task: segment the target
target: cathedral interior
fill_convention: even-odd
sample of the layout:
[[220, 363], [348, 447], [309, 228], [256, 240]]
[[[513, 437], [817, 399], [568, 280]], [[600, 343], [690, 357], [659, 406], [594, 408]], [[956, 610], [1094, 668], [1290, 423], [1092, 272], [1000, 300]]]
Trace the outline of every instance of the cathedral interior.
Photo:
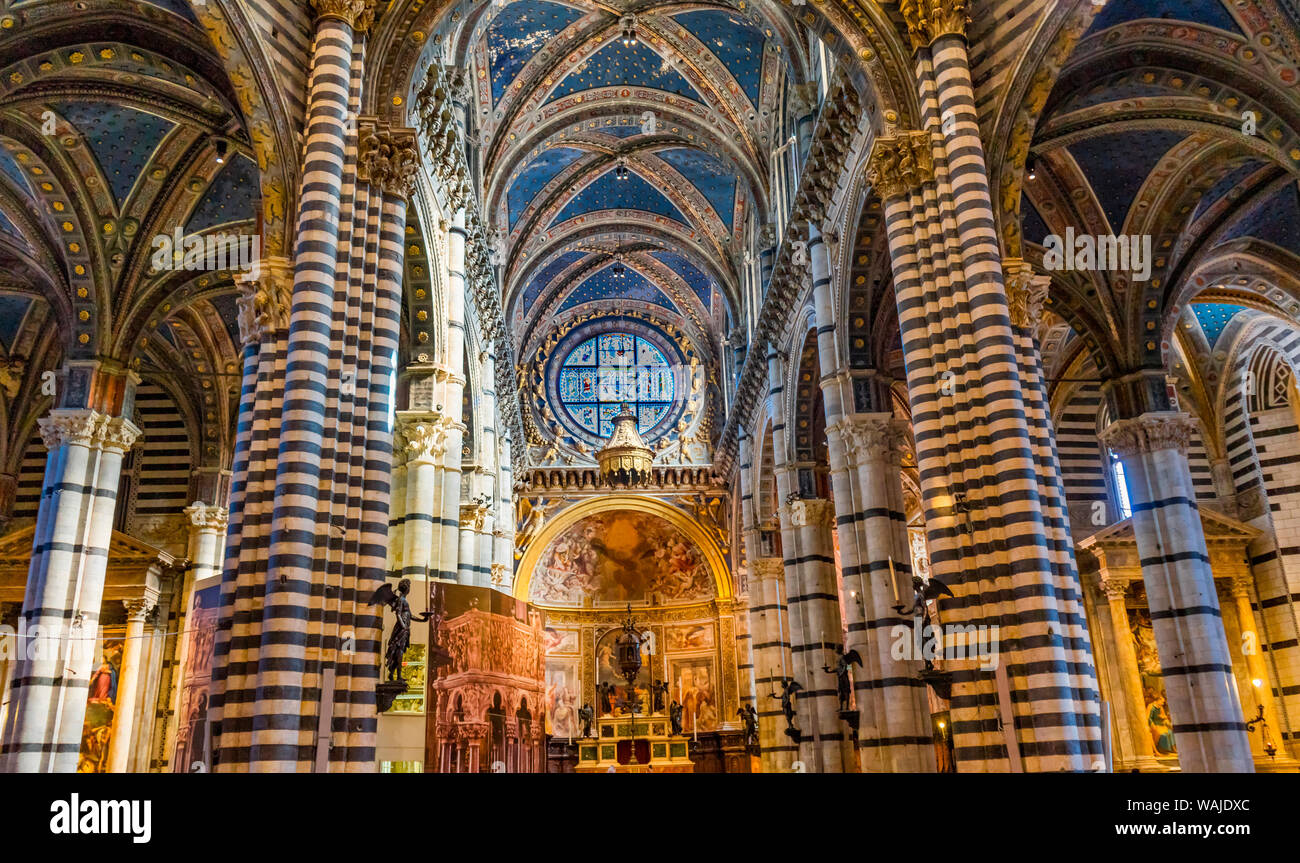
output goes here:
[[1300, 7], [1295, 0], [0, 0], [0, 770], [5, 772], [740, 773], [1297, 772], [1300, 756]]

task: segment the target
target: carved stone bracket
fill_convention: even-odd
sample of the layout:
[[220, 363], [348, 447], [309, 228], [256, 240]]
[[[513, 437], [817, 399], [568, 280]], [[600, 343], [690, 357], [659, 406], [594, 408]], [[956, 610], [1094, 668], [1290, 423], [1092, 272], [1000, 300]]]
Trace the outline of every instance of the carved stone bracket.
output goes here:
[[873, 146], [867, 169], [867, 181], [886, 199], [906, 195], [923, 184], [935, 180], [931, 133], [922, 131], [903, 132], [896, 136], [878, 138]]
[[1178, 412], [1152, 412], [1133, 418], [1113, 422], [1099, 434], [1102, 442], [1123, 459], [1136, 454], [1156, 452], [1166, 450], [1187, 451], [1192, 433], [1197, 429], [1196, 422], [1190, 415]]

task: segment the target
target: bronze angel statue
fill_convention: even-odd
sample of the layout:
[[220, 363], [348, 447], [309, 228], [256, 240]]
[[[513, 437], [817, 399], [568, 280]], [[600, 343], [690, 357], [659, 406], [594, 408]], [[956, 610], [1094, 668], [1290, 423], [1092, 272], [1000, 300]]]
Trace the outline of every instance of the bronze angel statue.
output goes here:
[[851, 694], [850, 671], [852, 665], [863, 667], [861, 656], [856, 650], [851, 648], [838, 656], [835, 667], [824, 666], [823, 670], [836, 676], [839, 710], [842, 714], [850, 709], [850, 698]]
[[431, 613], [427, 611], [413, 617], [407, 597], [411, 588], [410, 578], [403, 578], [398, 583], [395, 591], [389, 582], [385, 582], [373, 593], [369, 604], [387, 606], [392, 610], [396, 618], [388, 643], [385, 659], [388, 682], [398, 682], [405, 650], [409, 647], [412, 621], [428, 622]]

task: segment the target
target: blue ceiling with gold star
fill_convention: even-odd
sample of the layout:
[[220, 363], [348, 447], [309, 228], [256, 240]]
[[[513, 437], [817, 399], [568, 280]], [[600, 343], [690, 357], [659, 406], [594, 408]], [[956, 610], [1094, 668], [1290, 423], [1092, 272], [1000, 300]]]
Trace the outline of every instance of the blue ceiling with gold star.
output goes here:
[[688, 225], [688, 221], [681, 213], [661, 192], [633, 171], [624, 181], [617, 179], [613, 170], [609, 170], [588, 185], [563, 208], [551, 224], [557, 224], [586, 213], [611, 209], [632, 209], [644, 211], [674, 219]]
[[1133, 20], [1157, 18], [1171, 18], [1203, 24], [1239, 34], [1241, 29], [1220, 0], [1110, 0], [1094, 19], [1089, 33], [1094, 33]]
[[531, 307], [537, 300], [541, 294], [562, 271], [586, 255], [583, 251], [568, 251], [559, 255], [536, 272], [529, 281], [524, 292], [524, 307]]
[[625, 46], [618, 39], [602, 48], [563, 79], [547, 100], [548, 104], [568, 95], [602, 87], [622, 85], [648, 87], [668, 92], [703, 103], [705, 101], [692, 85], [662, 57], [642, 42]]
[[717, 214], [728, 228], [732, 227], [736, 184], [736, 177], [726, 166], [708, 154], [698, 150], [687, 148], [673, 148], [655, 153], [691, 182], [709, 202]]
[[174, 128], [171, 122], [152, 114], [115, 104], [83, 102], [57, 102], [50, 107], [81, 133], [100, 166], [119, 205], [125, 202], [145, 166], [163, 139]]
[[1114, 233], [1121, 232], [1132, 203], [1151, 171], [1171, 148], [1185, 137], [1182, 133], [1171, 131], [1130, 131], [1121, 133], [1101, 135], [1071, 144], [1069, 150], [1082, 170], [1096, 194]]
[[228, 161], [212, 182], [192, 214], [185, 230], [191, 233], [226, 223], [249, 220], [255, 217], [255, 207], [259, 194], [257, 169], [255, 163], [240, 155]]
[[513, 229], [519, 217], [538, 193], [561, 171], [582, 156], [582, 151], [574, 148], [566, 147], [556, 147], [545, 150], [530, 162], [515, 176], [507, 192], [507, 204], [510, 229]]
[[1246, 310], [1244, 307], [1230, 304], [1218, 303], [1194, 303], [1192, 309], [1212, 349], [1228, 325], [1236, 315]]
[[583, 11], [544, 0], [516, 0], [496, 14], [488, 28], [487, 43], [493, 104], [499, 102], [506, 89], [531, 58], [545, 45], [557, 37], [564, 29], [585, 15]]
[[679, 14], [673, 17], [723, 62], [752, 104], [757, 105], [761, 86], [760, 72], [765, 39], [762, 33], [750, 23], [727, 11], [715, 9], [706, 9]]
[[[651, 303], [676, 312], [675, 304], [661, 290], [640, 273], [626, 265], [612, 264], [589, 276], [567, 297], [559, 310], [561, 312], [574, 308], [584, 303], [598, 300], [629, 299]], [[622, 276], [617, 275], [621, 268]]]

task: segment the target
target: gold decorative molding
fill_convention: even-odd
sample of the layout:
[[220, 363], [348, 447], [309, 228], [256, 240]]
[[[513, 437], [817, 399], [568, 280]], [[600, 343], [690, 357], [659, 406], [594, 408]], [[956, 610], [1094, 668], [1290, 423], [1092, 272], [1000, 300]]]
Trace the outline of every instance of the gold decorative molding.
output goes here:
[[935, 180], [931, 133], [922, 131], [910, 131], [894, 136], [877, 138], [873, 146], [867, 169], [867, 180], [879, 193], [883, 199], [904, 196], [925, 183]]
[[1187, 451], [1192, 433], [1198, 429], [1195, 420], [1188, 414], [1177, 412], [1152, 412], [1133, 418], [1112, 422], [1099, 436], [1104, 445], [1112, 449], [1121, 459], [1137, 454], [1150, 453], [1167, 450]]
[[1011, 323], [1016, 328], [1028, 330], [1036, 336], [1042, 321], [1043, 310], [1051, 284], [1051, 276], [1038, 274], [1028, 262], [1015, 258], [1003, 258], [1004, 277]]
[[899, 9], [905, 20], [913, 51], [927, 47], [942, 36], [953, 35], [965, 38], [967, 25], [969, 21], [968, 10], [969, 0], [898, 0]]

